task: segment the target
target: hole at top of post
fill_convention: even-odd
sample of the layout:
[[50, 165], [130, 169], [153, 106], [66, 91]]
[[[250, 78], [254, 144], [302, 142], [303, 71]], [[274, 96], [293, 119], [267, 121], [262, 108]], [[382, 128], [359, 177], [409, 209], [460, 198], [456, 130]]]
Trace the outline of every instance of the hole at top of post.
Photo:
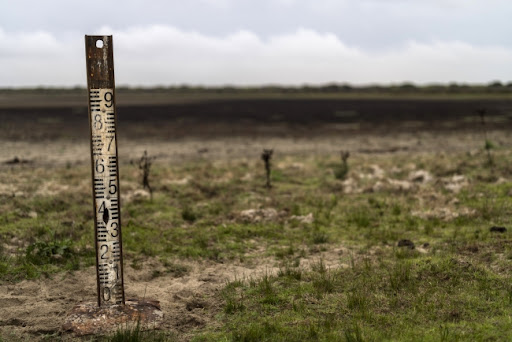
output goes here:
[[96, 47], [99, 48], [103, 48], [104, 45], [103, 40], [100, 39], [96, 41]]

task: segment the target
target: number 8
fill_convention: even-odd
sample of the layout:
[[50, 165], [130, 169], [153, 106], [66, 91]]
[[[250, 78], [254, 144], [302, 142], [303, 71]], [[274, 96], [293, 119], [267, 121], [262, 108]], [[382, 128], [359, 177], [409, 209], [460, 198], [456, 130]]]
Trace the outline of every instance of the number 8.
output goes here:
[[101, 121], [101, 116], [100, 114], [96, 114], [94, 117], [94, 128], [97, 130], [101, 130], [103, 126], [102, 122]]

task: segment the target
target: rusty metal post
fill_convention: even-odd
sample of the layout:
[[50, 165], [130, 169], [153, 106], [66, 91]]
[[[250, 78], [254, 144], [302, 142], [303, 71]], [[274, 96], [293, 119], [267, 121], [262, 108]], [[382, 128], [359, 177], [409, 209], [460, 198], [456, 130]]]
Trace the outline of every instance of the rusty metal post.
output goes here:
[[89, 119], [90, 125], [92, 176], [95, 225], [95, 237], [98, 303], [99, 307], [105, 307], [125, 304], [123, 273], [120, 204], [120, 197], [116, 127], [117, 121], [117, 115], [115, 103], [115, 90], [112, 36], [86, 36], [85, 39], [88, 89], [89, 93]]
[[69, 313], [62, 327], [63, 331], [70, 331], [79, 336], [94, 334], [108, 334], [120, 328], [129, 329], [155, 329], [162, 322], [164, 316], [158, 301], [145, 298], [141, 300], [129, 299], [125, 302], [123, 271], [118, 163], [116, 126], [117, 118], [115, 103], [115, 92], [112, 36], [85, 36], [85, 40], [89, 97], [89, 109], [93, 195], [95, 227], [98, 302], [78, 303]]

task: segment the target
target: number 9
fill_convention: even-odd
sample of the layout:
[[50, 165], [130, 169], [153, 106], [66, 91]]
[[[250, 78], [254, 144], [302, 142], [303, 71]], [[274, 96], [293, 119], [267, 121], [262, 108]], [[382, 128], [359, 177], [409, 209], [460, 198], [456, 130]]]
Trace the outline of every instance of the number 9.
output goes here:
[[105, 104], [105, 105], [107, 108], [111, 108], [113, 105], [113, 93], [111, 92], [106, 92], [104, 95], [104, 100], [109, 103]]

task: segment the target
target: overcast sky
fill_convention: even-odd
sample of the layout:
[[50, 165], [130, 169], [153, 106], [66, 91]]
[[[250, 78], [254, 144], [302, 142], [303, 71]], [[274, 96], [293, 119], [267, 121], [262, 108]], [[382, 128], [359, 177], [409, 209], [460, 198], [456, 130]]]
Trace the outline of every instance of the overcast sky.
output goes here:
[[357, 84], [414, 82], [419, 84], [456, 82], [463, 83], [486, 83], [496, 80], [508, 83], [512, 78], [512, 0], [178, 0], [73, 1], [55, 0], [0, 0], [0, 87], [51, 85], [56, 86], [85, 85], [84, 34], [113, 34], [116, 80], [117, 85], [200, 85], [323, 84], [332, 82]]

